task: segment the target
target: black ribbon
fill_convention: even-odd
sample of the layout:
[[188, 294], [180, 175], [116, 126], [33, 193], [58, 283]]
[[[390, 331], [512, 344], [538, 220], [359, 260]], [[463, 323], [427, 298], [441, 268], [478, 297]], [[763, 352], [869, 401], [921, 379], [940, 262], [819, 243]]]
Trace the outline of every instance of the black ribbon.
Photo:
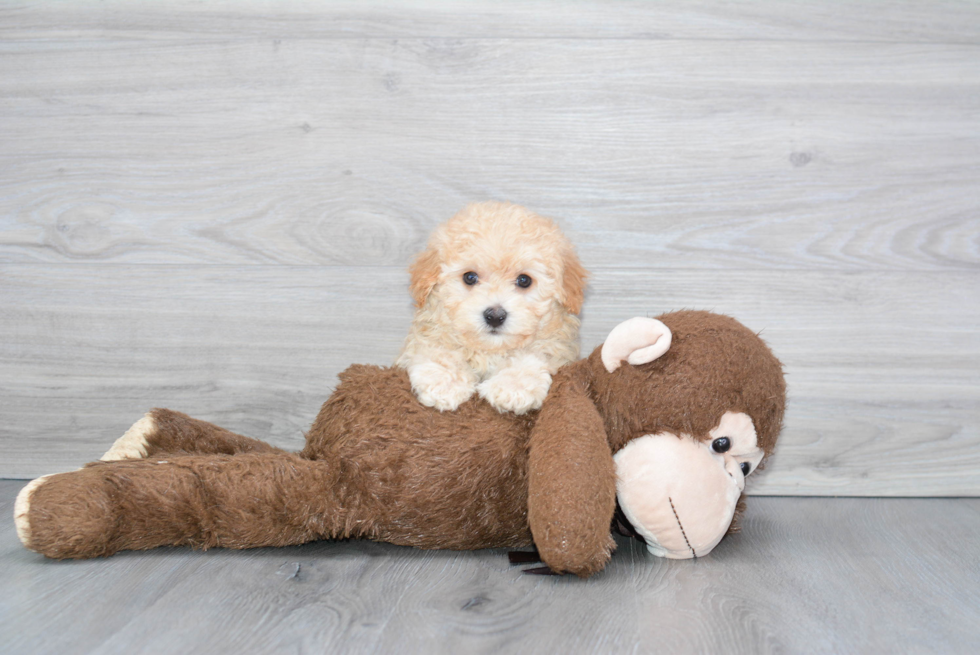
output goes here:
[[646, 544], [644, 537], [637, 532], [626, 516], [618, 502], [616, 508], [612, 521], [611, 529], [621, 535], [634, 538]]
[[[611, 525], [611, 530], [621, 535], [634, 538], [646, 544], [644, 537], [637, 532], [626, 516], [618, 502], [617, 503]], [[511, 565], [521, 565], [538, 563], [542, 561], [538, 549], [530, 551], [508, 551], [508, 560]], [[539, 575], [562, 575], [555, 572], [546, 565], [522, 570], [524, 574]]]

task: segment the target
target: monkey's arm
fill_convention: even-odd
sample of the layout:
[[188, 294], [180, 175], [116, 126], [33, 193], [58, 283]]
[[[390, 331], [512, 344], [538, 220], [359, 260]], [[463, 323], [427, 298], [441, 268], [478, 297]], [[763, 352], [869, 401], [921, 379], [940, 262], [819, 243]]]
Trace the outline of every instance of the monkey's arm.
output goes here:
[[573, 366], [558, 372], [530, 437], [528, 519], [533, 538], [543, 561], [555, 572], [569, 572], [585, 577], [603, 569], [615, 545], [610, 533], [610, 527], [616, 504], [616, 487], [615, 468], [602, 419], [588, 395], [585, 383], [574, 375]]

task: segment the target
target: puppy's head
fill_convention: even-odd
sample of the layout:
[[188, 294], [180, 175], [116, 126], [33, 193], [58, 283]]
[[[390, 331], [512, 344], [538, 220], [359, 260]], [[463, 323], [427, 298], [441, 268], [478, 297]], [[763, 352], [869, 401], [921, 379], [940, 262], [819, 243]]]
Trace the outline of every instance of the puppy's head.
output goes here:
[[579, 261], [571, 244], [552, 221], [537, 215], [520, 206], [507, 203], [487, 202], [468, 206], [434, 232], [426, 249], [411, 266], [411, 291], [417, 306], [432, 313], [432, 318], [444, 324], [466, 345], [476, 350], [495, 351], [516, 348], [526, 344], [568, 313], [576, 314], [581, 310], [587, 273]]

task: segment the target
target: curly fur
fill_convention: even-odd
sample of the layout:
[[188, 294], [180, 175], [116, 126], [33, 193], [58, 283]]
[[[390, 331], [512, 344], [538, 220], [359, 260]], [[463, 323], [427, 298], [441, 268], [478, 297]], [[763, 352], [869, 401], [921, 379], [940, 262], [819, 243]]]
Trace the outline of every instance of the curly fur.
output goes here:
[[[488, 202], [468, 206], [434, 232], [425, 251], [412, 263], [410, 288], [418, 309], [396, 365], [408, 370], [414, 390], [424, 405], [452, 411], [476, 392], [499, 410], [521, 414], [541, 406], [557, 368], [578, 358], [578, 314], [582, 304], [587, 273], [576, 256], [573, 247], [553, 222], [515, 204]], [[485, 310], [497, 307], [505, 309], [507, 316], [500, 328], [492, 328], [484, 319]], [[515, 283], [521, 274], [531, 277], [531, 286], [522, 289]], [[470, 286], [463, 281], [463, 274], [474, 272], [479, 280]]]

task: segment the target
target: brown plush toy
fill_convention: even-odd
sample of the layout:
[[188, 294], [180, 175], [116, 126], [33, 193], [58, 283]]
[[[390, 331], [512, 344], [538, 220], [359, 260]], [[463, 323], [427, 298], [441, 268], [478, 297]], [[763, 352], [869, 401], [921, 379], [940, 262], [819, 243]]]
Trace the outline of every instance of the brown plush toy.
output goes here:
[[340, 385], [319, 412], [301, 453], [290, 453], [170, 410], [156, 409], [137, 422], [100, 461], [76, 471], [43, 477], [29, 483], [18, 496], [14, 510], [18, 534], [26, 547], [53, 558], [83, 558], [166, 545], [239, 548], [294, 545], [318, 539], [365, 538], [424, 548], [469, 549], [536, 545], [542, 561], [553, 571], [588, 576], [602, 569], [615, 546], [609, 530], [615, 516], [658, 556], [689, 557], [705, 555], [730, 528], [746, 476], [772, 451], [781, 427], [786, 393], [780, 364], [759, 337], [731, 318], [704, 312], [686, 311], [621, 323], [589, 358], [564, 366], [556, 375], [542, 410], [526, 415], [502, 414], [481, 399], [470, 400], [453, 412], [442, 413], [417, 402], [404, 369], [354, 365], [340, 375]]

